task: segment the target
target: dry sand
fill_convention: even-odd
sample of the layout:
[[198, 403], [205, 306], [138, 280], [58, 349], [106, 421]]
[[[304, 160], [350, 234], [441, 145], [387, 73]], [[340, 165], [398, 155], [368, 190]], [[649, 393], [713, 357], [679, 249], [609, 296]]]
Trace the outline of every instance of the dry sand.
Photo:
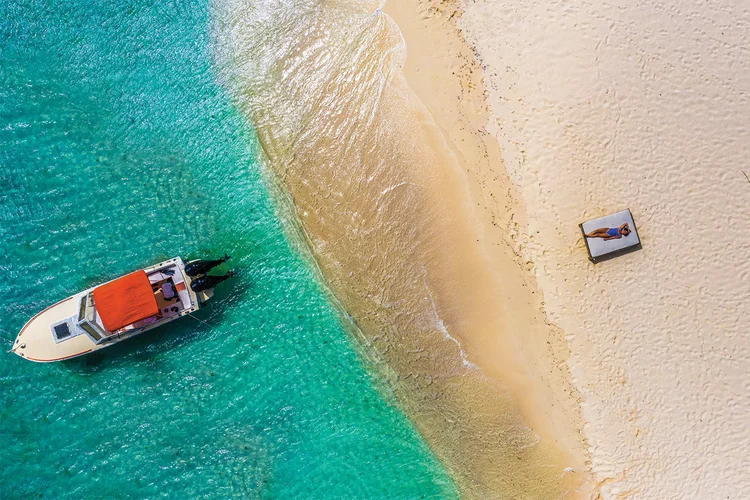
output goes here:
[[[568, 362], [581, 395], [593, 469], [604, 498], [746, 498], [750, 487], [750, 203], [750, 149], [750, 11], [727, 2], [669, 4], [646, 2], [513, 2], [469, 1], [462, 12], [453, 1], [392, 0], [386, 7], [404, 32], [409, 50], [406, 73], [410, 85], [463, 156], [475, 199], [488, 224], [483, 243], [496, 263], [508, 257], [501, 248], [510, 241], [537, 278], [548, 318], [565, 332], [572, 354]], [[644, 250], [594, 266], [589, 263], [577, 223], [629, 207], [634, 212]], [[451, 32], [456, 24], [479, 56], [483, 72], [473, 62], [473, 56]], [[491, 115], [486, 115], [473, 97], [480, 92], [484, 78]], [[511, 295], [519, 283], [533, 294], [533, 283], [517, 273], [506, 288]], [[485, 129], [500, 144], [504, 166], [495, 142], [487, 140]], [[536, 308], [542, 300], [526, 299]], [[471, 153], [484, 150], [483, 160]]]

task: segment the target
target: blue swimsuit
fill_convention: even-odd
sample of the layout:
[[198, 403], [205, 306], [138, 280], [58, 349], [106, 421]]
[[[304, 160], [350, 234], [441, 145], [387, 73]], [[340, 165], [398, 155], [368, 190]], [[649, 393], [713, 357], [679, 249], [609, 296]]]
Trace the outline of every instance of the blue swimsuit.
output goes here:
[[607, 230], [607, 234], [611, 237], [618, 236], [619, 234], [619, 228], [610, 228]]

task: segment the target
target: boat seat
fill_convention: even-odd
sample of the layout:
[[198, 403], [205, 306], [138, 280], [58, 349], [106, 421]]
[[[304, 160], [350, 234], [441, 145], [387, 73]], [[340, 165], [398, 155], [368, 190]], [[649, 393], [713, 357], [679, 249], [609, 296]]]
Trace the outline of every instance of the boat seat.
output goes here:
[[160, 289], [154, 293], [159, 310], [158, 317], [164, 317], [173, 315], [184, 309], [182, 302], [179, 299], [179, 295], [175, 295], [174, 299], [166, 299]]

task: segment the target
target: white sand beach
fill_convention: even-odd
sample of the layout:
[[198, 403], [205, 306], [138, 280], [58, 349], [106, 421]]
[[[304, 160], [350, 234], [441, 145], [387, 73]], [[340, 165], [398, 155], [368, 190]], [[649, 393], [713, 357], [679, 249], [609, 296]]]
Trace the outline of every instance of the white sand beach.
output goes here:
[[[550, 321], [564, 330], [572, 354], [568, 362], [580, 394], [593, 469], [604, 498], [668, 499], [747, 498], [750, 478], [750, 183], [743, 172], [750, 174], [750, 9], [729, 1], [670, 4], [647, 2], [500, 2], [486, 1], [466, 2], [465, 10], [454, 18], [480, 58], [492, 116], [486, 128], [500, 142], [505, 168], [522, 194], [529, 225], [518, 234], [518, 250], [533, 266]], [[578, 223], [626, 208], [632, 209], [643, 244], [643, 250], [597, 265], [588, 262]]]

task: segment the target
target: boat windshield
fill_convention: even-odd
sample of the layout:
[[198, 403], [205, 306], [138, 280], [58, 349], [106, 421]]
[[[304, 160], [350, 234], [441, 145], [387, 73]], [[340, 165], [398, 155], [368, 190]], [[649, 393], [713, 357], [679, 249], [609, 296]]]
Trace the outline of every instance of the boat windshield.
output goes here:
[[88, 321], [84, 320], [79, 323], [79, 327], [82, 329], [97, 343], [101, 342], [104, 337], [104, 332]]
[[79, 308], [78, 319], [79, 322], [86, 318], [86, 310], [88, 298], [88, 295], [84, 295], [80, 300]]

